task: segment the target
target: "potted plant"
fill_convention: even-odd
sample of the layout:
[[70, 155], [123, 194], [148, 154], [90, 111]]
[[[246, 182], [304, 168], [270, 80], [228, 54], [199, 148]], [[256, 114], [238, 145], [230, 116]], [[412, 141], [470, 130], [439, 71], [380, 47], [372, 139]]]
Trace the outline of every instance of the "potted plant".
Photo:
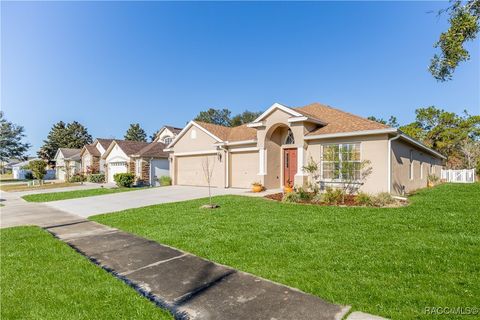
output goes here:
[[293, 188], [292, 184], [290, 180], [287, 180], [287, 182], [285, 186], [284, 187], [284, 193], [289, 193], [293, 192]]
[[259, 192], [263, 191], [263, 185], [259, 182], [253, 182], [252, 185], [252, 192], [258, 193]]
[[439, 179], [437, 176], [433, 175], [428, 175], [427, 178], [427, 185], [429, 188], [434, 186], [438, 183]]

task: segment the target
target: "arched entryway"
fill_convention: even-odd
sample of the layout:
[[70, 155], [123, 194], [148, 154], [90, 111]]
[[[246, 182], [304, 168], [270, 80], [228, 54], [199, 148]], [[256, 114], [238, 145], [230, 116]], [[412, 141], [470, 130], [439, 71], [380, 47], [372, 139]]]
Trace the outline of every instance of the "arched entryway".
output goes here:
[[284, 124], [277, 124], [269, 129], [265, 137], [266, 165], [266, 174], [264, 184], [266, 188], [278, 188], [283, 186], [287, 183], [293, 185], [294, 181], [294, 177], [297, 171], [297, 149], [295, 146], [295, 138], [290, 128]]

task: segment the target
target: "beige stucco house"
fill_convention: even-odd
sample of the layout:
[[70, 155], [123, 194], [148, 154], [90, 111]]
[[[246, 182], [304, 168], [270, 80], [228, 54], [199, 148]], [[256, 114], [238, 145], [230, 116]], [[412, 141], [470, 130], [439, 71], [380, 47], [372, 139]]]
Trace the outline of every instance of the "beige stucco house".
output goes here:
[[[211, 174], [211, 186], [222, 187], [249, 188], [252, 182], [260, 182], [268, 189], [280, 188], [287, 184], [302, 186], [306, 184], [309, 178], [304, 169], [310, 159], [318, 163], [320, 174], [317, 183], [323, 187], [330, 185], [335, 186], [342, 177], [334, 176], [331, 162], [324, 156], [326, 151], [336, 151], [339, 163], [368, 160], [373, 171], [360, 186], [361, 191], [372, 193], [386, 192], [401, 194], [426, 186], [428, 174], [440, 176], [444, 156], [406, 135], [397, 129], [318, 103], [294, 108], [275, 103], [250, 124], [231, 128], [195, 121], [191, 121], [165, 149], [170, 155], [170, 173], [174, 184], [206, 186], [206, 171]], [[342, 159], [342, 153], [337, 150], [350, 150], [354, 156], [350, 159]], [[211, 170], [205, 170], [208, 165]]]
[[59, 148], [56, 153], [54, 158], [55, 162], [56, 178], [61, 181], [67, 181], [74, 175], [80, 172], [81, 164], [81, 159], [80, 155], [81, 149], [69, 148]]
[[105, 175], [107, 182], [114, 183], [114, 175], [117, 173], [125, 173], [129, 172], [135, 174], [138, 184], [157, 186], [158, 184], [158, 178], [165, 175], [170, 175], [169, 167], [168, 154], [163, 151], [167, 145], [160, 141], [155, 141], [150, 143], [144, 142], [120, 140], [113, 140], [101, 158], [105, 163]]
[[105, 173], [105, 160], [101, 158], [113, 140], [114, 139], [105, 139], [97, 138], [92, 144], [86, 145], [83, 147], [80, 153], [81, 159], [81, 171], [83, 174], [94, 173]]

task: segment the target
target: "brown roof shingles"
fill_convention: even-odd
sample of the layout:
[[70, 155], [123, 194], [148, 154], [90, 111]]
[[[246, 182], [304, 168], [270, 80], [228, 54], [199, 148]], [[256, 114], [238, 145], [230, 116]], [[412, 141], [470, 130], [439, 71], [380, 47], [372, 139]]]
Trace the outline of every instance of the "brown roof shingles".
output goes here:
[[111, 142], [115, 139], [108, 139], [98, 138], [96, 139], [101, 146], [106, 150], [110, 146]]
[[136, 154], [134, 155], [141, 157], [165, 158], [168, 158], [168, 153], [167, 153], [163, 151], [166, 147], [167, 146], [163, 143], [159, 142], [153, 142], [143, 148]]
[[138, 154], [138, 152], [144, 148], [149, 145], [149, 143], [140, 141], [119, 140], [114, 140], [118, 145], [125, 153], [125, 154], [129, 156], [131, 155]]
[[327, 124], [307, 134], [308, 135], [314, 135], [338, 133], [351, 132], [357, 131], [385, 129], [390, 128], [389, 126], [346, 112], [324, 105], [318, 103], [314, 103], [303, 107], [293, 108], [296, 111], [310, 117], [313, 117]]
[[255, 140], [256, 138], [256, 129], [250, 128], [245, 124], [235, 127], [228, 127], [197, 121], [195, 122], [214, 135], [224, 141], [228, 141], [230, 142], [234, 141]]
[[100, 151], [94, 146], [96, 145], [91, 144], [89, 145], [85, 145], [85, 149], [89, 152], [89, 154], [96, 157], [100, 157], [101, 156]]

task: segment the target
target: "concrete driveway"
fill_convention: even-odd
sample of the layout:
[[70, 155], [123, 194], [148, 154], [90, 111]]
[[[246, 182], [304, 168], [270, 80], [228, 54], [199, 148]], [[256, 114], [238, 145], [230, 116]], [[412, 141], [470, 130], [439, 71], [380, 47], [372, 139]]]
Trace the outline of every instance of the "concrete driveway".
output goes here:
[[[170, 186], [168, 187], [162, 187], [125, 192], [99, 196], [50, 202], [45, 203], [46, 206], [72, 214], [83, 217], [88, 217], [93, 215], [112, 212], [158, 204], [165, 203], [183, 201], [208, 197], [208, 188], [204, 187], [182, 186]], [[251, 194], [249, 190], [228, 188], [229, 189], [217, 188], [211, 188], [212, 195], [226, 195], [230, 194], [241, 195]]]

